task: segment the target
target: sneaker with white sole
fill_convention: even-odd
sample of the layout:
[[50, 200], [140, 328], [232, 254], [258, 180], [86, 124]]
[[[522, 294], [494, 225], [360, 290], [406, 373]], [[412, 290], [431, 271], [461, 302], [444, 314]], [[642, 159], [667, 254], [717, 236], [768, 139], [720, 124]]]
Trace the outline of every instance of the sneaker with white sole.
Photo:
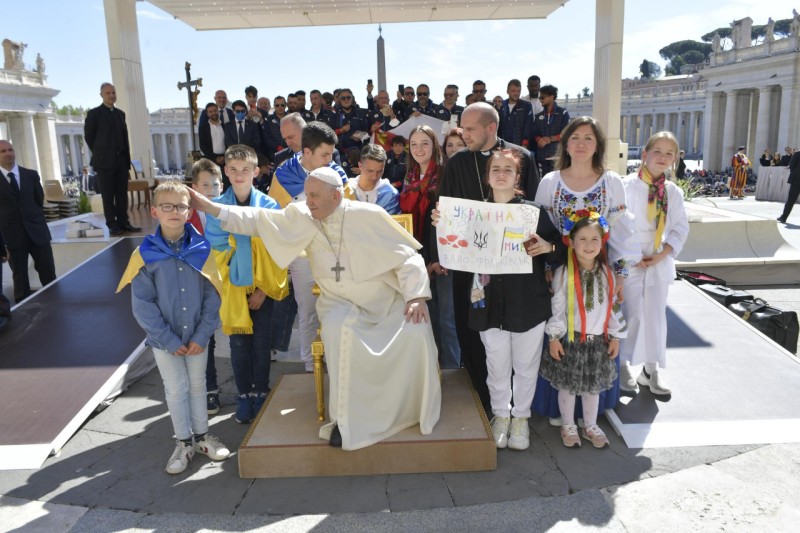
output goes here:
[[643, 369], [637, 380], [638, 383], [643, 386], [647, 386], [653, 395], [670, 395], [672, 392], [665, 380], [662, 372], [657, 369], [648, 374], [647, 369]]
[[631, 366], [629, 362], [623, 362], [620, 366], [620, 377], [619, 381], [621, 390], [629, 392], [638, 392], [637, 377], [633, 374]]
[[530, 444], [529, 433], [528, 418], [515, 418], [517, 417], [511, 419], [510, 432], [507, 443], [508, 447], [515, 450], [524, 450], [528, 448]]
[[508, 441], [508, 434], [511, 421], [510, 417], [494, 417], [491, 422], [491, 427], [497, 448], [506, 448]]
[[207, 393], [207, 412], [210, 416], [218, 413], [220, 409], [220, 404], [219, 395], [218, 391]]
[[583, 438], [591, 442], [595, 448], [603, 448], [609, 445], [609, 441], [600, 427], [596, 424], [585, 427], [581, 432]]
[[166, 466], [165, 471], [170, 474], [179, 474], [185, 471], [194, 455], [194, 451], [193, 446], [182, 441], [178, 440], [175, 449]]
[[194, 442], [194, 451], [204, 455], [215, 461], [221, 461], [227, 459], [230, 455], [230, 450], [216, 437], [207, 433], [202, 440]]
[[560, 434], [561, 433], [562, 442], [564, 446], [572, 448], [581, 446], [580, 438], [578, 433], [578, 429], [577, 425], [573, 424], [565, 424], [561, 426]]
[[561, 427], [563, 423], [561, 417], [552, 417], [550, 418], [549, 419], [549, 424], [554, 427]]

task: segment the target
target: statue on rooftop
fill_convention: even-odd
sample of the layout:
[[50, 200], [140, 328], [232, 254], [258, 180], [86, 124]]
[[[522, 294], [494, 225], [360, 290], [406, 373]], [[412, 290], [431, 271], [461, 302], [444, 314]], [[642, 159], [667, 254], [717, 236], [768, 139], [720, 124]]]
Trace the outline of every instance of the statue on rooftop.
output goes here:
[[44, 61], [42, 57], [39, 53], [37, 53], [36, 62], [36, 72], [42, 75], [45, 73], [45, 65]]

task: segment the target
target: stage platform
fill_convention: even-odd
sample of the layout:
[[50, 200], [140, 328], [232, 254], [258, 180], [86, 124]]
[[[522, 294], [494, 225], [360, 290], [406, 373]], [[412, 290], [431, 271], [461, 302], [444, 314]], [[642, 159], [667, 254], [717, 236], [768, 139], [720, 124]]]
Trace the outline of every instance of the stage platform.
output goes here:
[[670, 288], [667, 312], [668, 325], [667, 374], [673, 393], [671, 397], [656, 397], [644, 386], [636, 396], [623, 396], [619, 405], [612, 411], [607, 411], [605, 415], [630, 448], [650, 448], [800, 442], [800, 360], [687, 282], [677, 281]]
[[330, 447], [327, 441], [319, 439], [318, 434], [322, 422], [317, 421], [313, 374], [282, 375], [238, 450], [239, 472], [241, 478], [264, 478], [446, 472], [461, 472], [495, 470], [497, 462], [497, 451], [486, 416], [464, 370], [442, 370], [442, 406], [440, 419], [430, 436], [421, 435], [417, 426], [407, 429], [380, 443], [352, 452]]
[[127, 238], [118, 240], [12, 309], [13, 319], [3, 333], [0, 363], [0, 460], [0, 470], [38, 468], [50, 454], [56, 452], [72, 436], [91, 413], [123, 379], [130, 364], [142, 353], [144, 334], [132, 316], [129, 291], [119, 295], [114, 292], [132, 252], [142, 238]]
[[800, 251], [787, 242], [781, 234], [776, 220], [719, 208], [704, 203], [699, 199], [685, 204], [690, 224], [689, 236], [676, 262], [678, 269], [703, 271], [726, 280], [729, 285], [771, 285], [800, 283]]

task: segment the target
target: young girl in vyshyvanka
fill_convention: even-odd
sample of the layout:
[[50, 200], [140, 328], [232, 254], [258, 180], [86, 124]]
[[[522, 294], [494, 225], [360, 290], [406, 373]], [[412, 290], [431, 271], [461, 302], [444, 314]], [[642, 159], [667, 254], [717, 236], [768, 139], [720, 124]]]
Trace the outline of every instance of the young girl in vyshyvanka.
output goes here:
[[[552, 316], [547, 322], [548, 347], [542, 360], [540, 372], [558, 392], [558, 404], [562, 419], [561, 436], [565, 447], [580, 447], [580, 435], [596, 448], [608, 446], [608, 440], [597, 422], [600, 392], [612, 388], [617, 374], [615, 360], [619, 351], [619, 339], [625, 336], [625, 323], [613, 298], [615, 277], [608, 263], [605, 244], [609, 236], [609, 225], [596, 211], [579, 210], [568, 220], [569, 242], [566, 264], [555, 271], [553, 281]], [[579, 437], [575, 420], [576, 395], [581, 395], [584, 425]]]
[[625, 299], [621, 307], [628, 325], [628, 334], [621, 344], [620, 388], [627, 391], [637, 391], [637, 384], [648, 387], [653, 395], [668, 395], [672, 392], [665, 378], [667, 321], [666, 312], [668, 289], [676, 276], [674, 260], [680, 253], [689, 233], [689, 225], [684, 207], [682, 190], [667, 179], [667, 172], [674, 167], [679, 150], [678, 142], [671, 132], [661, 131], [649, 138], [642, 155], [642, 165], [638, 172], [628, 176], [623, 180], [630, 212], [634, 214], [637, 239], [641, 247], [642, 261], [630, 269], [625, 288]]
[[472, 294], [472, 306], [469, 311], [469, 328], [479, 331], [486, 351], [487, 380], [493, 417], [491, 425], [497, 448], [525, 449], [529, 447], [529, 418], [537, 381], [546, 319], [550, 317], [550, 292], [544, 273], [545, 260], [555, 261], [564, 250], [559, 231], [552, 222], [543, 207], [524, 199], [519, 188], [520, 174], [520, 157], [515, 150], [496, 150], [487, 162], [487, 184], [491, 190], [489, 201], [498, 204], [527, 204], [538, 211], [538, 220], [534, 235], [525, 235], [525, 251], [530, 258], [531, 272], [522, 274], [476, 274]]

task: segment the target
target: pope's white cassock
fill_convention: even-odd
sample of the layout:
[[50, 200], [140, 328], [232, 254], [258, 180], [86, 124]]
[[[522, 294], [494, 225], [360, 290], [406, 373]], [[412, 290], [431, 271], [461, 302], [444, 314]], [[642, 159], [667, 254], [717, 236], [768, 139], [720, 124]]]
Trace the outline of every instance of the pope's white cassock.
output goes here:
[[[307, 251], [313, 275], [321, 290], [317, 307], [326, 354], [330, 385], [328, 406], [331, 422], [320, 429], [320, 438], [329, 439], [334, 422], [338, 424], [344, 450], [355, 450], [378, 442], [404, 429], [419, 424], [421, 434], [430, 434], [439, 418], [441, 397], [436, 348], [430, 322], [415, 324], [405, 321], [405, 303], [416, 298], [431, 298], [429, 282], [423, 260], [417, 252], [421, 245], [381, 208], [371, 204], [345, 200], [323, 221], [314, 220], [306, 205], [295, 203], [280, 211], [231, 206], [224, 207], [219, 217], [225, 230], [235, 233], [260, 236], [276, 264], [284, 268], [303, 250]], [[341, 266], [340, 281], [336, 279], [337, 256]]]

